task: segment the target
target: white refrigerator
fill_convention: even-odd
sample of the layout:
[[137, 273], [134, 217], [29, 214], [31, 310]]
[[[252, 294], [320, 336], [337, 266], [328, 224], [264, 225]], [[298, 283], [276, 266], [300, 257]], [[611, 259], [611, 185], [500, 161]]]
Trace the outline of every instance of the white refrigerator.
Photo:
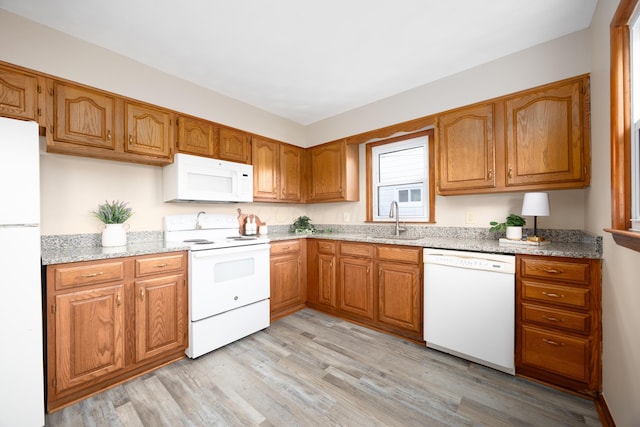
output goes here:
[[0, 117], [0, 339], [1, 347], [0, 353], [0, 426], [43, 426], [45, 422], [42, 302], [40, 246], [40, 190], [39, 167], [39, 136], [37, 123], [10, 119]]

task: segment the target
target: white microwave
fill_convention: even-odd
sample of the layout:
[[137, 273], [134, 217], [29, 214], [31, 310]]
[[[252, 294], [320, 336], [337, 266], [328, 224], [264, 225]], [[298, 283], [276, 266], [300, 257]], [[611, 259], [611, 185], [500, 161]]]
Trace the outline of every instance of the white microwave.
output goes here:
[[253, 166], [245, 164], [179, 153], [174, 156], [174, 163], [163, 167], [163, 198], [165, 202], [192, 202], [209, 203], [232, 202], [253, 202]]

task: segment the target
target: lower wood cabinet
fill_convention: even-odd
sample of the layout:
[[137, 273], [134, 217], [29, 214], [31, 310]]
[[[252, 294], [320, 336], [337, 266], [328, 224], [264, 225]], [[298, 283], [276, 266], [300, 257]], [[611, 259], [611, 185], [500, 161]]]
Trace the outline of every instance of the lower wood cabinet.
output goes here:
[[183, 357], [187, 342], [187, 309], [186, 254], [182, 252], [52, 265], [46, 267], [47, 374], [47, 411], [54, 411], [106, 388]]
[[383, 331], [392, 333], [419, 342], [423, 341], [422, 300], [422, 247], [416, 247], [308, 239], [308, 287], [307, 306]]
[[270, 281], [271, 287], [270, 306], [271, 322], [299, 310], [305, 307], [307, 291], [306, 276], [306, 244], [304, 240], [289, 240], [285, 241], [272, 242], [270, 252]]
[[601, 260], [517, 255], [516, 318], [516, 373], [588, 395], [593, 395], [601, 390]]

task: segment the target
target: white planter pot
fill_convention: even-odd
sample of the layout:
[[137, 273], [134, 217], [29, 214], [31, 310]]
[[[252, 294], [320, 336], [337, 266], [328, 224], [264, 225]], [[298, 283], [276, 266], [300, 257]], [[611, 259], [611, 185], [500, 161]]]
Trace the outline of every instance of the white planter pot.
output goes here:
[[509, 226], [507, 227], [506, 228], [506, 238], [510, 240], [521, 240], [522, 238], [522, 226]]
[[105, 228], [102, 232], [102, 247], [108, 247], [125, 246], [127, 238], [126, 233], [126, 229], [128, 229], [128, 225], [125, 229], [125, 224], [105, 224]]

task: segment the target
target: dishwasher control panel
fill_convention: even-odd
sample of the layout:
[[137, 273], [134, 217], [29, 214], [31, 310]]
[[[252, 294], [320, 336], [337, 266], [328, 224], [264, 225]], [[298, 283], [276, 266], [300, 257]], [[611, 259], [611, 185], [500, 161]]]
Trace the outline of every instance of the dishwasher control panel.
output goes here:
[[442, 265], [468, 269], [485, 270], [510, 274], [515, 273], [515, 256], [511, 255], [469, 252], [433, 249], [424, 249], [424, 263]]

